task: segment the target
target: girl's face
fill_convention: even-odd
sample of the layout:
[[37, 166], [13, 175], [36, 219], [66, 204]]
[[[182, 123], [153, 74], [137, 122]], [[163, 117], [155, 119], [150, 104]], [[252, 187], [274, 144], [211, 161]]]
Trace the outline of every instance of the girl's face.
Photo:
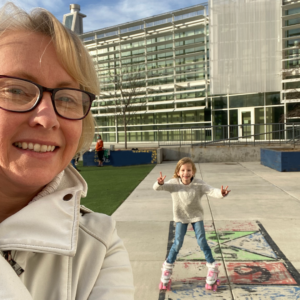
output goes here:
[[193, 172], [192, 164], [188, 163], [182, 165], [178, 173], [177, 174], [181, 179], [182, 183], [186, 185], [191, 183], [191, 180], [194, 175], [194, 170]]
[[[34, 110], [24, 113], [9, 112], [0, 108], [0, 179], [1, 185], [0, 192], [12, 195], [13, 191], [16, 194], [21, 192], [26, 193], [37, 191], [47, 184], [69, 164], [76, 151], [82, 130], [82, 121], [73, 121], [61, 118], [55, 113], [49, 92], [44, 92], [42, 101]], [[59, 62], [53, 45], [50, 38], [41, 34], [24, 31], [20, 32], [13, 32], [9, 31], [0, 37], [0, 75], [7, 75], [27, 79], [46, 87], [53, 88], [64, 87], [79, 88], [78, 84], [66, 71]], [[24, 149], [17, 147], [16, 143], [38, 144], [47, 146], [47, 152], [38, 152], [34, 150]], [[48, 146], [55, 146], [54, 152]]]

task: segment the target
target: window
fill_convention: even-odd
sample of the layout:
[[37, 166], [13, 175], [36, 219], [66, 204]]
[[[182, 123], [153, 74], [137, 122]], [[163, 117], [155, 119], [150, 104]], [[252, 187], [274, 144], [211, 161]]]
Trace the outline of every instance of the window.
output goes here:
[[131, 51], [125, 51], [127, 52], [122, 52], [121, 55], [121, 57], [131, 56]]
[[98, 33], [97, 38], [102, 38], [111, 36], [116, 35], [118, 35], [118, 31], [117, 30], [115, 31], [104, 33], [99, 34]]
[[146, 23], [146, 27], [150, 27], [159, 25], [167, 23], [172, 22], [172, 18], [167, 18], [159, 20], [152, 22]]
[[139, 30], [144, 28], [144, 27], [143, 23], [142, 25], [138, 25], [136, 26], [123, 29], [121, 29], [121, 33], [131, 32], [132, 31]]
[[147, 39], [147, 44], [157, 43], [156, 42], [156, 38], [151, 38], [153, 39]]
[[172, 35], [168, 35], [166, 36], [162, 36], [157, 38], [157, 42], [161, 42], [165, 41], [172, 40]]
[[70, 16], [66, 16], [65, 26], [69, 29], [72, 29], [73, 17], [75, 15], [68, 15]]
[[176, 16], [174, 16], [174, 19], [175, 21], [184, 19], [193, 17], [201, 15], [203, 15], [204, 11], [205, 10], [200, 10], [198, 11], [189, 13]]
[[93, 36], [87, 37], [84, 38], [83, 41], [88, 41], [96, 39], [95, 38], [94, 34]]
[[212, 103], [213, 110], [214, 109], [226, 109], [227, 107], [227, 96], [220, 96], [222, 97], [217, 97], [213, 98]]
[[144, 49], [137, 49], [139, 50], [134, 50], [132, 51], [132, 55], [137, 55], [144, 54], [145, 50], [144, 52]]
[[296, 36], [300, 35], [300, 28], [295, 28], [297, 29], [292, 29], [287, 31], [286, 34], [287, 37]]

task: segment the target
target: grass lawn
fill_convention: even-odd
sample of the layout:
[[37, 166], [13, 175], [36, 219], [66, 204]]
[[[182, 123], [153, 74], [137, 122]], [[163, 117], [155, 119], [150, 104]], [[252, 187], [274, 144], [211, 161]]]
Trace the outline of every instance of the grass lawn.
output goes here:
[[104, 213], [110, 215], [117, 209], [136, 187], [148, 174], [154, 167], [156, 165], [141, 165], [121, 167], [106, 166], [101, 168], [97, 167], [83, 167], [81, 162], [79, 162], [78, 167], [81, 171], [80, 173], [86, 181], [88, 185], [88, 192], [87, 197], [81, 199], [81, 204], [91, 209], [96, 212]]

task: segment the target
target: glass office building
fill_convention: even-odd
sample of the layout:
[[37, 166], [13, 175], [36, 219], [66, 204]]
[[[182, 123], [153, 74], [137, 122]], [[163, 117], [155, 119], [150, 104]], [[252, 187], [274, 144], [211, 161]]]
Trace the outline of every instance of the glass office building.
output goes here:
[[[124, 142], [124, 128], [121, 116], [116, 113], [116, 100], [121, 92], [111, 78], [115, 75], [122, 76], [122, 83], [124, 90], [134, 74], [138, 74], [137, 80], [139, 88], [134, 97], [134, 102], [131, 106], [132, 117], [127, 129], [128, 142], [153, 142], [165, 140], [171, 141], [178, 138], [174, 135], [177, 129], [181, 129], [181, 139], [196, 141], [201, 140], [216, 140], [229, 137], [238, 138], [245, 133], [240, 131], [239, 126], [218, 130], [216, 126], [226, 125], [257, 124], [252, 130], [251, 134], [263, 133], [266, 129], [266, 124], [277, 123], [283, 121], [288, 127], [291, 122], [299, 121], [300, 117], [289, 117], [290, 111], [295, 111], [300, 101], [297, 89], [300, 84], [299, 68], [300, 58], [299, 54], [300, 36], [300, 1], [274, 0], [280, 8], [280, 25], [273, 34], [280, 39], [279, 57], [275, 58], [280, 67], [279, 74], [280, 80], [274, 90], [264, 89], [242, 92], [228, 90], [216, 95], [211, 90], [214, 79], [217, 84], [217, 77], [211, 76], [212, 66], [214, 62], [214, 70], [221, 70], [221, 65], [216, 65], [216, 60], [211, 60], [212, 47], [222, 47], [217, 43], [210, 43], [211, 21], [211, 13], [210, 8], [215, 0], [211, 0], [209, 4], [202, 4], [123, 24], [84, 33], [80, 37], [93, 58], [99, 77], [101, 92], [93, 104], [92, 111], [97, 123], [96, 132], [102, 134], [104, 141], [113, 143]], [[256, 139], [264, 139], [263, 135], [257, 135]], [[223, 71], [229, 73], [227, 64]], [[270, 23], [267, 27], [272, 31]], [[214, 41], [219, 38], [214, 35]]]

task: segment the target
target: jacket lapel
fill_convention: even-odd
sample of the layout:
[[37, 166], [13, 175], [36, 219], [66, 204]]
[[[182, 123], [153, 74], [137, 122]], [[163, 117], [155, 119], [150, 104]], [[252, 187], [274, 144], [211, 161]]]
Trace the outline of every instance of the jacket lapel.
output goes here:
[[84, 180], [72, 167], [68, 167], [57, 190], [34, 201], [15, 214], [3, 221], [0, 225], [0, 249], [4, 251], [7, 250], [17, 250], [56, 254], [61, 255], [74, 256], [76, 252], [78, 235], [80, 208], [80, 200], [82, 195], [85, 196], [87, 188]]

